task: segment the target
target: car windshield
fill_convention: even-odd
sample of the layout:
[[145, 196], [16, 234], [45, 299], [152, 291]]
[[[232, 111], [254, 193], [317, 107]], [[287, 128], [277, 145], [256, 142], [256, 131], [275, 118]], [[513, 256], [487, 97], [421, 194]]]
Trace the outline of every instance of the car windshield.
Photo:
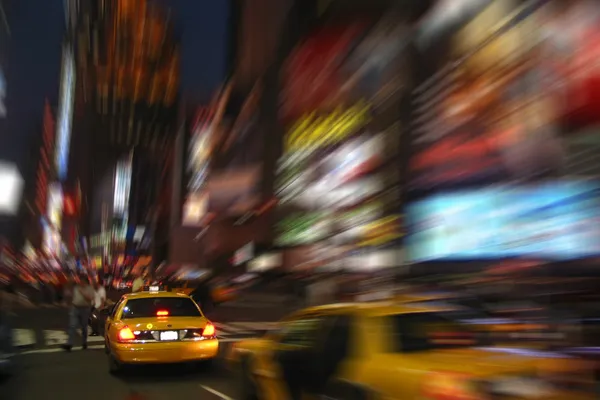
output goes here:
[[394, 351], [399, 352], [412, 352], [432, 350], [446, 348], [480, 346], [486, 344], [485, 336], [473, 330], [467, 325], [456, 320], [454, 313], [440, 313], [428, 312], [426, 313], [400, 314], [391, 316], [392, 344]]
[[133, 299], [128, 300], [123, 309], [122, 318], [124, 319], [153, 317], [158, 315], [159, 311], [173, 317], [200, 317], [202, 315], [195, 303], [190, 298], [170, 297], [149, 297], [151, 298]]

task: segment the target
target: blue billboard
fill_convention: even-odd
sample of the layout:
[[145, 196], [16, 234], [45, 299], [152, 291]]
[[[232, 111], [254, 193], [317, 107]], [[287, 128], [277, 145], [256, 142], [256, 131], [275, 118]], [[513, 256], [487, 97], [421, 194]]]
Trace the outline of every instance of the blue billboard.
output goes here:
[[515, 188], [494, 188], [441, 194], [410, 204], [407, 210], [408, 233], [407, 240], [407, 251], [410, 261], [496, 259], [516, 257], [552, 260], [566, 260], [600, 255], [600, 183], [580, 181], [551, 183]]

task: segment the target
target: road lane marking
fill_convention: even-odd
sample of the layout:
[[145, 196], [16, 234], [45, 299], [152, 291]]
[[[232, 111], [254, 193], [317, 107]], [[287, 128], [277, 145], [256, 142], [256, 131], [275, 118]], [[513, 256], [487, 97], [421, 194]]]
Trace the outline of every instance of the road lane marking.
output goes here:
[[12, 329], [13, 339], [13, 347], [21, 347], [30, 346], [36, 344], [37, 340], [36, 341], [35, 331], [30, 329]]
[[233, 398], [228, 396], [223, 393], [216, 390], [208, 386], [203, 385], [199, 385], [200, 387], [209, 392], [215, 395], [224, 400], [234, 400]]

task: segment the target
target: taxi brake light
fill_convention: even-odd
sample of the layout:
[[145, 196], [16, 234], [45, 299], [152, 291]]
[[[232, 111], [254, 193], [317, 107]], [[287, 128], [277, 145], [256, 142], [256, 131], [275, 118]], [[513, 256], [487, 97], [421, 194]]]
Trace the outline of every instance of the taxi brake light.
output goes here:
[[470, 384], [471, 380], [470, 376], [458, 373], [448, 372], [433, 372], [430, 378], [425, 379], [425, 384], [422, 390], [424, 397], [429, 400], [482, 400], [483, 398], [474, 387]]
[[215, 334], [215, 329], [214, 325], [210, 324], [207, 324], [204, 329], [202, 335], [202, 336], [207, 337], [214, 336]]
[[129, 327], [125, 327], [121, 329], [118, 334], [119, 340], [124, 341], [134, 340], [135, 339], [135, 335], [134, 334]]
[[160, 310], [158, 311], [157, 311], [156, 315], [160, 317], [163, 316], [167, 316], [169, 315], [169, 311], [165, 310]]

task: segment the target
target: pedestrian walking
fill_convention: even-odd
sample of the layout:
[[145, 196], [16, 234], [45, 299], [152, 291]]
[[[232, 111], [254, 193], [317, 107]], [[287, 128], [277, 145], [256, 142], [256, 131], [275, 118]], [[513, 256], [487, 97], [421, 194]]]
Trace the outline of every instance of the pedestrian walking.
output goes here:
[[80, 281], [73, 287], [71, 305], [69, 312], [68, 342], [62, 346], [64, 350], [71, 351], [74, 343], [76, 330], [81, 328], [82, 342], [82, 348], [87, 350], [87, 330], [90, 311], [95, 299], [95, 292], [93, 286], [91, 286], [87, 275], [80, 276]]
[[100, 334], [100, 330], [101, 318], [100, 311], [105, 307], [107, 298], [106, 290], [105, 290], [103, 282], [99, 279], [95, 282], [95, 286], [94, 288], [95, 292], [94, 303], [91, 311], [90, 326], [92, 330], [91, 336], [97, 336]]

